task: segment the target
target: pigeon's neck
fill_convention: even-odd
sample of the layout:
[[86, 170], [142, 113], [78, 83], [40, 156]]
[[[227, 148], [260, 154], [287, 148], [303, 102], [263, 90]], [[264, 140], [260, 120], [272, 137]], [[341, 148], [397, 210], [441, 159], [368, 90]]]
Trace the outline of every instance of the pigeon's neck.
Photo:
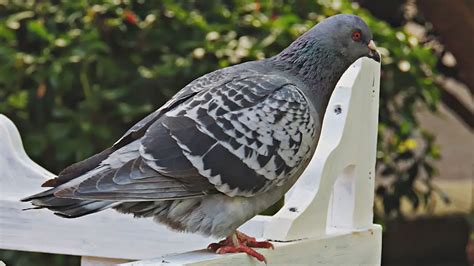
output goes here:
[[269, 59], [279, 70], [289, 73], [302, 81], [313, 93], [317, 93], [320, 97], [325, 95], [328, 101], [336, 84], [344, 72], [349, 66], [342, 54], [338, 54], [332, 49], [327, 48], [316, 40], [307, 38], [294, 43], [277, 55]]

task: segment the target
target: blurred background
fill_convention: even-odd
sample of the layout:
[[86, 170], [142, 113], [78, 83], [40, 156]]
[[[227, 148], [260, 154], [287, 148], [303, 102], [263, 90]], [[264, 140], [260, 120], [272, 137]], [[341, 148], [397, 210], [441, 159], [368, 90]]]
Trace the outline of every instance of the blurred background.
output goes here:
[[[470, 0], [361, 0], [356, 1], [342, 0], [257, 1], [239, 0], [204, 1], [182, 1], [110, 0], [106, 1], [26, 0], [0, 0], [0, 111], [14, 121], [22, 134], [26, 152], [39, 164], [54, 173], [109, 146], [133, 124], [161, 105], [188, 82], [210, 71], [246, 61], [260, 59], [274, 55], [319, 21], [334, 14], [345, 13], [360, 15], [369, 25], [382, 55], [381, 89], [375, 220], [384, 226], [383, 265], [465, 265], [474, 263], [474, 238], [470, 229], [474, 223], [474, 167], [473, 108], [472, 93], [474, 89], [474, 1]], [[0, 250], [0, 259], [9, 265], [46, 265], [79, 265], [79, 257]]]

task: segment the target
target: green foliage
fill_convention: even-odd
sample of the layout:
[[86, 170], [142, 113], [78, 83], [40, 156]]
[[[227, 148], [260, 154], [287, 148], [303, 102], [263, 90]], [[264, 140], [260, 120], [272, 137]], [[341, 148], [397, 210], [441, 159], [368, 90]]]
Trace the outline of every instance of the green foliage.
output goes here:
[[[440, 156], [430, 134], [420, 129], [414, 113], [416, 108], [423, 107], [435, 110], [439, 97], [439, 92], [433, 81], [435, 58], [428, 48], [418, 43], [417, 39], [401, 29], [392, 28], [346, 0], [336, 1], [266, 1], [256, 2], [243, 0], [213, 1], [132, 1], [128, 0], [86, 1], [40, 1], [0, 0], [0, 111], [14, 120], [23, 134], [26, 148], [33, 159], [55, 172], [73, 162], [84, 158], [110, 145], [132, 124], [162, 104], [178, 90], [193, 79], [213, 70], [245, 61], [259, 59], [274, 55], [302, 33], [324, 18], [339, 13], [352, 13], [362, 16], [373, 30], [375, 40], [381, 48], [383, 59], [378, 156], [378, 175], [393, 185], [376, 190], [386, 214], [399, 215], [400, 198], [407, 197], [416, 207], [431, 197], [433, 189], [427, 181], [435, 172], [429, 161]], [[427, 184], [425, 190], [418, 189], [414, 181]]]

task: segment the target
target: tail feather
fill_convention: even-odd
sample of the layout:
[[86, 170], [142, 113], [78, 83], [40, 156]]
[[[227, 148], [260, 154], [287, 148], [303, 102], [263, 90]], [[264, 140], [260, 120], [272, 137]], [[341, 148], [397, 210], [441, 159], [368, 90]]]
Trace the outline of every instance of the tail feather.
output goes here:
[[36, 208], [28, 208], [31, 209], [37, 209], [46, 208], [52, 211], [57, 215], [61, 217], [68, 218], [75, 218], [90, 214], [101, 211], [105, 209], [110, 208], [118, 204], [117, 202], [113, 201], [82, 200], [78, 199], [63, 198], [59, 198], [54, 196], [55, 188], [48, 190], [28, 197], [20, 200], [23, 201], [31, 201], [32, 205], [36, 206]]
[[61, 217], [68, 218], [75, 218], [90, 214], [95, 213], [114, 206], [119, 203], [112, 201], [82, 201], [81, 203], [73, 206], [65, 207], [61, 207], [54, 209], [54, 214], [55, 214]]
[[64, 207], [76, 205], [81, 202], [79, 201], [81, 200], [71, 199], [61, 198], [57, 198], [51, 195], [52, 196], [46, 196], [39, 198], [35, 198], [31, 200], [31, 203], [35, 206], [47, 208], [50, 207]]
[[31, 201], [37, 199], [39, 199], [45, 197], [51, 196], [55, 192], [56, 188], [52, 188], [30, 196], [20, 199], [20, 201], [25, 202]]

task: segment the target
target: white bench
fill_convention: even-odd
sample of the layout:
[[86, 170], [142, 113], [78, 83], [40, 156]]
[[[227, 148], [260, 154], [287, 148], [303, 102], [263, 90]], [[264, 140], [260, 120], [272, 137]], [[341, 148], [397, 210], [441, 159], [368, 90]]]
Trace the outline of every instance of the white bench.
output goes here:
[[[319, 144], [312, 160], [293, 188], [286, 194], [284, 207], [273, 216], [256, 216], [240, 228], [243, 232], [256, 237], [274, 240], [275, 250], [258, 250], [266, 257], [269, 264], [336, 265], [380, 265], [382, 227], [372, 224], [378, 116], [380, 64], [370, 59], [362, 58], [355, 62], [345, 73], [338, 83], [329, 103], [324, 120]], [[149, 219], [135, 219], [129, 215], [119, 214], [111, 210], [75, 219], [62, 219], [45, 210], [21, 211], [31, 205], [18, 201], [22, 197], [41, 191], [40, 184], [54, 175], [30, 160], [23, 149], [18, 130], [8, 118], [0, 114], [0, 248], [6, 249], [65, 254], [83, 256], [82, 265], [107, 265], [137, 260], [124, 265], [192, 265], [259, 264], [256, 260], [244, 254], [217, 255], [203, 249], [210, 243], [217, 240], [192, 234], [175, 233]]]

